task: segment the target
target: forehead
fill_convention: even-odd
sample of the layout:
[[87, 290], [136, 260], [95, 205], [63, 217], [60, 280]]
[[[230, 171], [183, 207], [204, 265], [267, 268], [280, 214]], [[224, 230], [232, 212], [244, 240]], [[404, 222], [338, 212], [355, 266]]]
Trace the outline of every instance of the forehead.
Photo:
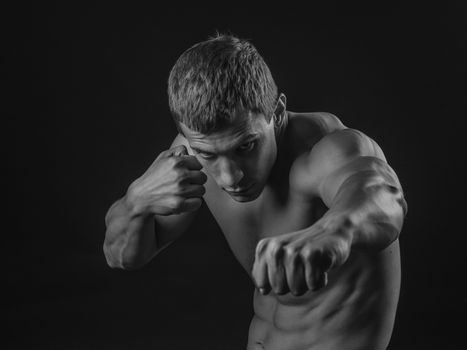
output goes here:
[[229, 148], [263, 135], [268, 125], [263, 114], [257, 114], [249, 112], [245, 112], [236, 114], [234, 121], [230, 124], [221, 130], [206, 134], [200, 133], [190, 129], [184, 124], [180, 122], [180, 127], [184, 135], [192, 148], [203, 150], [212, 150], [225, 151]]

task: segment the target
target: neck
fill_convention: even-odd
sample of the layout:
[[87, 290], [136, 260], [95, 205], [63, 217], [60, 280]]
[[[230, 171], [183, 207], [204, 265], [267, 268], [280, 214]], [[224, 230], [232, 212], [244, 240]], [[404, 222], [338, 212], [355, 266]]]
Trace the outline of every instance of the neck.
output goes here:
[[288, 175], [293, 159], [291, 156], [289, 144], [289, 127], [288, 129], [289, 116], [287, 112], [285, 112], [286, 114], [282, 124], [278, 127], [276, 135], [276, 141], [277, 149], [276, 160], [271, 170], [267, 184], [274, 188], [279, 188], [277, 189], [281, 191], [288, 191]]

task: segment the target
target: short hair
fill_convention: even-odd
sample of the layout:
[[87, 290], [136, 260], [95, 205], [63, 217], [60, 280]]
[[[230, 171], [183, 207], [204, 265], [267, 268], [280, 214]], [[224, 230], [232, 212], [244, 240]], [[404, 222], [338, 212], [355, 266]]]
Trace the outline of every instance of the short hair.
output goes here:
[[270, 71], [264, 60], [253, 45], [247, 40], [238, 38], [230, 34], [219, 34], [207, 40], [196, 44], [184, 52], [177, 60], [170, 73], [168, 80], [168, 86], [169, 108], [179, 131], [179, 123], [181, 122], [194, 131], [206, 134], [222, 129], [231, 123], [237, 110], [244, 110], [263, 114], [269, 123], [277, 101], [278, 90]]

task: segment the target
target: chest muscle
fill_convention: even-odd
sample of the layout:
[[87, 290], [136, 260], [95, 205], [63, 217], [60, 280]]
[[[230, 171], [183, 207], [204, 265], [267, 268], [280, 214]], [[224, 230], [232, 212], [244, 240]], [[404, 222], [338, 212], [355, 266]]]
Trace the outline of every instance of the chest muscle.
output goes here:
[[306, 201], [291, 194], [285, 202], [280, 202], [267, 187], [256, 200], [248, 203], [236, 203], [227, 194], [220, 192], [205, 198], [206, 202], [222, 231], [233, 253], [242, 266], [250, 273], [253, 264], [256, 245], [262, 238], [275, 236], [303, 229], [310, 226], [320, 218], [325, 213], [327, 209], [323, 202], [318, 198]]

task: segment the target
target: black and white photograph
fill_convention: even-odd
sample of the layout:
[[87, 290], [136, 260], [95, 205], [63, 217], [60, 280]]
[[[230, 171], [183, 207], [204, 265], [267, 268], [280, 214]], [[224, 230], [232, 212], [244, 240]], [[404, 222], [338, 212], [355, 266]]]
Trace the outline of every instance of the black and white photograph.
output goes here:
[[2, 13], [3, 58], [4, 186], [3, 248], [6, 278], [2, 293], [4, 333], [0, 347], [9, 350], [371, 350], [466, 349], [467, 309], [466, 157], [467, 83], [467, 6], [463, 1], [371, 3], [326, 1], [302, 3], [257, 3], [99, 2], [50, 1], [5, 4]]

